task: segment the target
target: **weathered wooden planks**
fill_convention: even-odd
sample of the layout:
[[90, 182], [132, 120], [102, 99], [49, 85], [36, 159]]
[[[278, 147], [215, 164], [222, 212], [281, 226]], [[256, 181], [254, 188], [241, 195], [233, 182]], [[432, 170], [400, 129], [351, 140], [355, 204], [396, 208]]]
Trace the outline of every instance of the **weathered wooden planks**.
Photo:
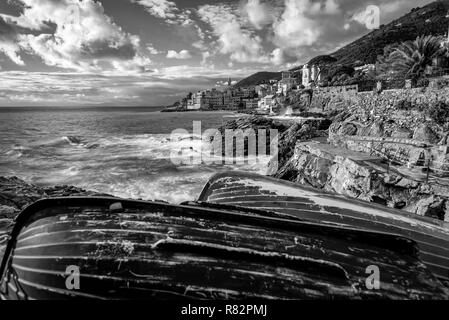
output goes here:
[[420, 250], [420, 257], [427, 266], [443, 281], [449, 283], [449, 226], [443, 222], [414, 215], [401, 211], [359, 201], [346, 199], [340, 196], [329, 194], [294, 184], [265, 177], [243, 173], [219, 174], [209, 181], [199, 198], [199, 202], [222, 204], [251, 209], [264, 210], [289, 216], [297, 219], [339, 226], [344, 226], [377, 232], [381, 232], [400, 235], [416, 241]]
[[[164, 204], [122, 201], [123, 211], [112, 211], [108, 208], [117, 199], [75, 199], [44, 200], [21, 213], [13, 234], [15, 241], [11, 242], [7, 250], [8, 261], [5, 261], [0, 291], [4, 299], [174, 299], [228, 299], [251, 298], [290, 299], [361, 299], [365, 298], [414, 299], [448, 298], [448, 293], [417, 257], [417, 248], [414, 242], [400, 237], [283, 219], [279, 216], [256, 211], [244, 213], [237, 210], [188, 206], [172, 206]], [[366, 267], [376, 264], [381, 269], [382, 281], [381, 291], [369, 290], [365, 286]], [[65, 287], [66, 269], [70, 265], [79, 266], [81, 273], [81, 290], [70, 291]]]

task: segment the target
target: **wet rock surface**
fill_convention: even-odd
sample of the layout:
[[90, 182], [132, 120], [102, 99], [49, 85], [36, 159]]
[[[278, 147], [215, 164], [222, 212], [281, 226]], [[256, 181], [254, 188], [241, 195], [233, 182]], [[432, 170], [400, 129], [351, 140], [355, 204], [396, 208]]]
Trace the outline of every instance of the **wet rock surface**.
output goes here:
[[[242, 130], [245, 134], [249, 131], [253, 130], [259, 143], [260, 135], [264, 131], [266, 135], [266, 149], [269, 153], [271, 151], [273, 139], [277, 136], [279, 143], [279, 147], [280, 163], [283, 164], [292, 156], [295, 145], [297, 141], [305, 141], [317, 137], [325, 135], [324, 131], [328, 129], [331, 123], [328, 119], [322, 118], [298, 120], [294, 118], [288, 119], [282, 119], [270, 118], [259, 116], [253, 116], [240, 118], [236, 120], [229, 121], [218, 129], [223, 138], [223, 145], [226, 145], [225, 135], [227, 130], [232, 130], [234, 133], [238, 130]], [[248, 155], [248, 139], [246, 134], [244, 148], [245, 148], [245, 155]], [[233, 148], [236, 155], [236, 143]], [[274, 135], [269, 131], [272, 131], [278, 134]]]

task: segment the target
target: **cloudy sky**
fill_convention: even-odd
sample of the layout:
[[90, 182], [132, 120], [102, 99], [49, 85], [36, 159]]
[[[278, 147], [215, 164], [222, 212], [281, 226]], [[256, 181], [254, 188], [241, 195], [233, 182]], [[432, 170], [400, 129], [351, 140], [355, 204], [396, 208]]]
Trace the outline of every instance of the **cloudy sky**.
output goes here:
[[245, 0], [238, 1], [194, 0], [0, 0], [0, 106], [68, 105], [143, 106], [159, 106], [174, 102], [185, 93], [197, 89], [218, 86], [229, 77], [237, 80], [261, 70], [278, 71], [306, 62], [318, 54], [329, 53], [368, 32], [363, 17], [368, 5], [377, 5], [380, 9], [381, 23], [387, 23], [417, 7], [433, 2], [428, 0]]

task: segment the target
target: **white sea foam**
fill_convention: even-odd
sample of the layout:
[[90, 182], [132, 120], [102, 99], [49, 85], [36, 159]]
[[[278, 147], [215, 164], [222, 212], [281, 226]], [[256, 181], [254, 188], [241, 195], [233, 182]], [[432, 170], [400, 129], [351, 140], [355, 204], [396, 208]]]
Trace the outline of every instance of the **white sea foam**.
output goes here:
[[[204, 156], [210, 153], [211, 144], [207, 141], [202, 141], [198, 137], [187, 135], [174, 136], [161, 134], [151, 135], [124, 136], [98, 139], [95, 143], [100, 146], [94, 150], [79, 147], [68, 144], [65, 147], [64, 159], [57, 162], [52, 170], [52, 174], [47, 175], [34, 171], [32, 175], [27, 178], [35, 183], [49, 185], [69, 184], [119, 197], [148, 200], [163, 200], [173, 203], [195, 200], [210, 177], [219, 172], [237, 170], [265, 174], [269, 156], [255, 159], [239, 158], [228, 159], [217, 156], [217, 160], [229, 161], [229, 163], [209, 165], [201, 162], [196, 164], [175, 165], [170, 157], [174, 150], [179, 152], [179, 158], [187, 160], [191, 157]], [[45, 160], [29, 159], [45, 168]], [[86, 140], [82, 143], [92, 143]], [[237, 164], [231, 162], [237, 160]]]
[[[240, 164], [215, 164], [209, 165], [203, 162], [196, 164], [175, 164], [170, 157], [177, 151], [177, 160], [186, 160], [195, 157], [207, 155], [210, 150], [209, 141], [202, 141], [200, 137], [187, 134], [173, 135], [169, 133], [178, 128], [193, 129], [192, 121], [202, 120], [203, 130], [214, 128], [222, 124], [222, 114], [166, 114], [137, 112], [125, 110], [118, 112], [77, 111], [68, 113], [55, 110], [51, 112], [33, 112], [32, 116], [18, 112], [5, 114], [0, 120], [0, 126], [5, 134], [0, 139], [0, 175], [8, 176], [15, 175], [31, 183], [44, 186], [61, 185], [71, 185], [100, 192], [128, 198], [159, 199], [177, 203], [182, 201], [195, 199], [206, 182], [215, 173], [231, 170], [239, 170], [264, 173], [264, 159], [258, 159], [259, 163], [252, 161]], [[165, 134], [154, 134], [160, 132]]]

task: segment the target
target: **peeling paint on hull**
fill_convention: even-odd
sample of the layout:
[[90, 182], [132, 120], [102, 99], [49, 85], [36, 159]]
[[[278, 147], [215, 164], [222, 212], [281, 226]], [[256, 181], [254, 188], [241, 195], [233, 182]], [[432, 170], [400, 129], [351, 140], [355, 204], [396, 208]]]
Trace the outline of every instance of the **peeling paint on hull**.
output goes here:
[[[397, 236], [303, 222], [265, 213], [245, 212], [192, 205], [174, 206], [158, 203], [130, 201], [104, 198], [71, 198], [40, 201], [22, 212], [13, 231], [13, 240], [9, 242], [1, 272], [0, 297], [4, 299], [237, 299], [253, 298], [274, 299], [448, 299], [449, 293], [419, 259], [416, 245], [413, 241]], [[367, 290], [366, 285], [366, 267], [377, 264], [382, 270], [382, 290]], [[80, 270], [80, 290], [70, 291], [65, 286], [66, 266], [78, 266]], [[121, 210], [109, 210], [119, 200]]]

